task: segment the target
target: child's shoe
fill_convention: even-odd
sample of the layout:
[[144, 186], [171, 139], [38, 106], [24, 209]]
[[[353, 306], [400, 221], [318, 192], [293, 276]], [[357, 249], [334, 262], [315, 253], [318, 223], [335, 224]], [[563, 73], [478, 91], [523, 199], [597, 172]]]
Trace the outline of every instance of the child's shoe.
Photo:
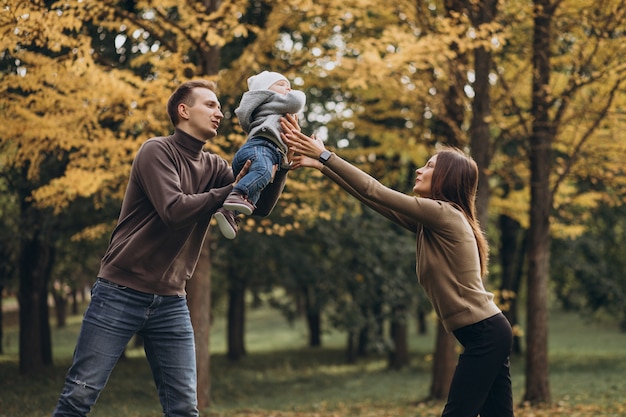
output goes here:
[[233, 240], [237, 236], [238, 230], [238, 220], [233, 212], [220, 207], [214, 215], [221, 233], [225, 238]]
[[223, 207], [228, 210], [234, 210], [246, 215], [251, 215], [256, 207], [255, 205], [244, 196], [234, 191], [228, 195], [228, 196], [224, 202]]

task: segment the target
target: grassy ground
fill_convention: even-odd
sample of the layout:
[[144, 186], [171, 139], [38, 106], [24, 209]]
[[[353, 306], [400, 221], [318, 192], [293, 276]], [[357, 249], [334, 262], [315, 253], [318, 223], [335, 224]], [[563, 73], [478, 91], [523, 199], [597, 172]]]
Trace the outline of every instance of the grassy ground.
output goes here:
[[[344, 416], [381, 417], [407, 416], [420, 417], [439, 416], [443, 403], [439, 402], [420, 402], [429, 392], [433, 335], [411, 337], [412, 364], [402, 371], [387, 371], [385, 357], [373, 355], [350, 366], [344, 362], [345, 336], [335, 333], [325, 335], [323, 349], [307, 349], [305, 327], [300, 321], [290, 326], [275, 312], [263, 309], [249, 311], [246, 337], [248, 355], [239, 363], [231, 363], [225, 358], [224, 321], [217, 319], [212, 332], [212, 408], [204, 411], [203, 416], [218, 417], [246, 416], [251, 417], [334, 417]], [[545, 408], [531, 408], [519, 405], [516, 413], [518, 417], [608, 417], [626, 416], [626, 336], [611, 325], [586, 323], [576, 315], [556, 312], [551, 315], [550, 332], [550, 380], [553, 404]], [[17, 327], [9, 324], [5, 328], [4, 355], [0, 357], [0, 417], [39, 417], [49, 415], [61, 390], [65, 371], [69, 365], [81, 318], [74, 317], [66, 328], [53, 330], [55, 365], [36, 376], [22, 377], [17, 370]], [[154, 417], [162, 415], [149, 368], [141, 350], [129, 350], [128, 357], [118, 365], [91, 416], [98, 417]], [[512, 358], [512, 369], [515, 401], [519, 403], [524, 390], [523, 358]]]

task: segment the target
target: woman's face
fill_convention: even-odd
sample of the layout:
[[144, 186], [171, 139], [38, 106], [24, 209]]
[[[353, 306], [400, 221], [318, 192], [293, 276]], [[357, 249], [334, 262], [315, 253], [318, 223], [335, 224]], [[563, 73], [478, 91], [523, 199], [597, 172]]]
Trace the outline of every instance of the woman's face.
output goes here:
[[432, 189], [431, 185], [432, 181], [432, 176], [436, 163], [437, 155], [433, 155], [428, 161], [425, 166], [416, 170], [416, 179], [415, 184], [413, 188], [413, 192], [417, 195], [424, 197], [430, 197]]

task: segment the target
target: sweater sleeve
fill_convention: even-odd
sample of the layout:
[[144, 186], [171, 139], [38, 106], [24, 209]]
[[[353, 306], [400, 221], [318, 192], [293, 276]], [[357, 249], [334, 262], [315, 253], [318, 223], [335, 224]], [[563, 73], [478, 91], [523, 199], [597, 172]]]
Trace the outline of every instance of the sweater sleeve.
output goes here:
[[226, 162], [215, 159], [211, 160], [212, 170], [211, 181], [198, 189], [184, 189], [175, 158], [165, 148], [163, 144], [147, 141], [136, 156], [134, 163], [135, 180], [139, 182], [146, 196], [162, 220], [168, 227], [181, 228], [197, 222], [210, 216], [220, 207], [226, 197], [232, 190], [232, 170]]
[[397, 224], [415, 233], [420, 224], [436, 228], [447, 221], [441, 216], [440, 203], [430, 199], [410, 196], [385, 186], [368, 174], [334, 154], [333, 154], [322, 170], [324, 174], [366, 205]]
[[223, 158], [214, 154], [210, 154], [209, 156], [211, 168], [214, 178], [205, 187], [202, 193], [206, 199], [206, 204], [208, 204], [211, 214], [221, 207], [224, 201], [233, 189], [233, 185], [235, 178], [231, 164]]
[[285, 95], [276, 94], [278, 97], [274, 99], [277, 107], [276, 113], [281, 114], [294, 114], [302, 111], [306, 102], [306, 98], [305, 94], [301, 91], [295, 90], [291, 90]]

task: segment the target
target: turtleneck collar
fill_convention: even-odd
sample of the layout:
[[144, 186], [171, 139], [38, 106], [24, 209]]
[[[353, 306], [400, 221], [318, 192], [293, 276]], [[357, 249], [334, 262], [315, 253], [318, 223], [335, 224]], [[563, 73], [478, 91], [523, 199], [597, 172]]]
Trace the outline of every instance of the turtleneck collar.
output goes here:
[[205, 142], [198, 139], [190, 135], [184, 131], [178, 128], [175, 128], [175, 131], [172, 137], [175, 142], [181, 146], [182, 150], [190, 156], [194, 158], [200, 158], [201, 153], [205, 144]]

